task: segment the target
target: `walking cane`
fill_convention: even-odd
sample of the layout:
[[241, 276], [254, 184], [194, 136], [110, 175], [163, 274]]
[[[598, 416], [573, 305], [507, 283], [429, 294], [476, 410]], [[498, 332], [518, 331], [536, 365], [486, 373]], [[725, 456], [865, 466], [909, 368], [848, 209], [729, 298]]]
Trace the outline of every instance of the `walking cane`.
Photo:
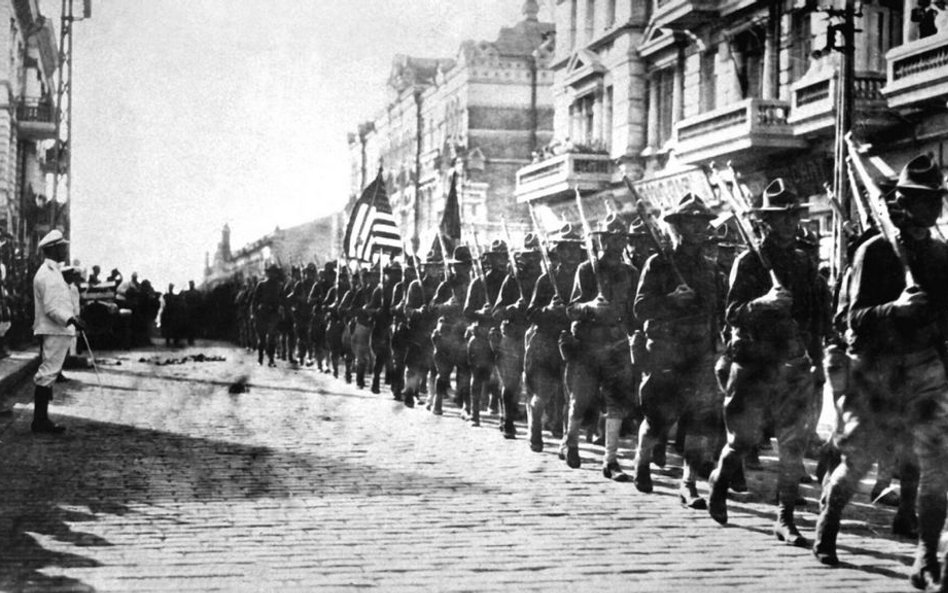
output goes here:
[[79, 329], [79, 332], [83, 339], [85, 345], [90, 355], [90, 359], [95, 373], [100, 390], [102, 389], [102, 384], [99, 372], [97, 365], [95, 361], [95, 357], [94, 353], [91, 348], [87, 337], [85, 331]]

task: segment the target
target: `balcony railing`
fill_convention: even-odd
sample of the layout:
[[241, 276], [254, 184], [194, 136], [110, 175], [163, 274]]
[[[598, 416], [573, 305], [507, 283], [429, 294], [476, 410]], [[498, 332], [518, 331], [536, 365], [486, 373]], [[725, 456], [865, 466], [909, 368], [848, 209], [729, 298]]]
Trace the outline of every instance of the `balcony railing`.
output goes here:
[[606, 187], [610, 182], [615, 169], [611, 157], [606, 154], [596, 154], [572, 152], [558, 155], [543, 161], [525, 166], [518, 171], [517, 176], [516, 195], [519, 201], [529, 201], [537, 198], [550, 196], [575, 189], [586, 190], [594, 190]]
[[894, 48], [886, 53], [887, 69], [887, 80], [882, 92], [892, 108], [915, 106], [928, 102], [944, 102], [944, 98], [948, 93], [948, 34], [942, 34], [913, 41]]
[[759, 156], [759, 151], [778, 150], [804, 147], [804, 142], [793, 137], [792, 128], [787, 124], [791, 105], [785, 101], [750, 98], [679, 122], [676, 127], [677, 135], [676, 153], [685, 163], [696, 163], [752, 150]]
[[21, 135], [27, 138], [38, 140], [56, 138], [55, 106], [45, 101], [37, 101], [21, 100], [17, 105], [16, 111], [18, 130]]
[[[791, 86], [791, 109], [788, 121], [797, 136], [824, 135], [830, 134], [834, 131], [839, 84], [838, 74], [834, 68], [828, 68], [822, 71], [809, 74]], [[873, 72], [860, 72], [855, 74], [854, 85], [854, 113], [863, 128], [879, 128], [892, 124], [892, 118], [881, 90], [886, 80], [884, 74]]]

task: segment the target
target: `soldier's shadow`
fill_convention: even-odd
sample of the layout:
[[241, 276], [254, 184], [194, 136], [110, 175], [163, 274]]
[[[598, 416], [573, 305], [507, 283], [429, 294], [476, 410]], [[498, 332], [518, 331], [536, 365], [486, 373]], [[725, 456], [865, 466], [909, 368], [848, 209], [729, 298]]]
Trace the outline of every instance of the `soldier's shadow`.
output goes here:
[[[115, 524], [115, 517], [129, 517], [129, 523], [155, 522], [186, 523], [176, 509], [190, 502], [217, 502], [304, 497], [389, 497], [402, 495], [413, 499], [438, 490], [496, 493], [478, 483], [458, 478], [433, 478], [419, 473], [350, 462], [339, 458], [229, 442], [78, 418], [58, 419], [69, 430], [62, 436], [40, 436], [29, 433], [30, 410], [20, 409], [14, 422], [4, 431], [0, 472], [0, 590], [13, 592], [41, 590], [95, 591], [93, 584], [68, 576], [50, 576], [76, 569], [96, 568], [106, 563], [113, 543], [96, 534], [108, 529], [95, 523]], [[369, 485], [394, 482], [409, 485], [394, 492]], [[136, 576], [112, 570], [108, 574], [111, 583]]]

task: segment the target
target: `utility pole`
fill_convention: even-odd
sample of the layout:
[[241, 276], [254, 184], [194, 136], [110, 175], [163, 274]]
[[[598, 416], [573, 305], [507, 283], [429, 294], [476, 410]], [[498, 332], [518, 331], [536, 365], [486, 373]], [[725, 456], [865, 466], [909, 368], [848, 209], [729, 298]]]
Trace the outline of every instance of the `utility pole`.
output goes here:
[[62, 0], [61, 29], [59, 48], [59, 58], [58, 79], [55, 110], [56, 134], [56, 143], [55, 147], [56, 163], [53, 174], [52, 201], [50, 205], [50, 228], [54, 228], [60, 216], [58, 198], [61, 184], [64, 185], [64, 202], [62, 207], [64, 234], [68, 239], [70, 235], [71, 175], [71, 155], [73, 150], [72, 135], [72, 84], [73, 44], [72, 27], [74, 22], [91, 17], [91, 0], [82, 0], [82, 16], [75, 16], [74, 5], [78, 0]]
[[[854, 104], [854, 86], [855, 70], [854, 61], [856, 28], [854, 22], [855, 18], [863, 15], [856, 12], [855, 0], [846, 0], [844, 9], [830, 8], [823, 9], [828, 19], [834, 22], [828, 26], [825, 52], [838, 51], [841, 56], [840, 65], [836, 75], [837, 81], [834, 170], [833, 190], [844, 212], [849, 216], [852, 212], [852, 197], [849, 192], [847, 170], [845, 136], [852, 128]], [[843, 229], [843, 222], [838, 215], [834, 225], [834, 243], [833, 266], [835, 275], [841, 273], [846, 253], [846, 236]]]

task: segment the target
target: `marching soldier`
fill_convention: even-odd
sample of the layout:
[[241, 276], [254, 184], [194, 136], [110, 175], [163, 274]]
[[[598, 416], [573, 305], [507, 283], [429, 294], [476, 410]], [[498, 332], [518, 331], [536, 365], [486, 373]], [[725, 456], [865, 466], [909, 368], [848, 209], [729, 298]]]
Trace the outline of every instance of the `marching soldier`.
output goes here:
[[[350, 278], [348, 273], [343, 273], [344, 267], [336, 271], [335, 285], [330, 288], [326, 295], [323, 305], [327, 317], [326, 340], [329, 353], [330, 364], [334, 378], [338, 378], [340, 358], [345, 356], [343, 339], [345, 331], [345, 318], [341, 306], [344, 295], [349, 292]], [[348, 372], [348, 360], [344, 362]], [[351, 382], [350, 375], [347, 382]]]
[[471, 371], [471, 426], [479, 427], [482, 398], [489, 393], [492, 412], [499, 397], [499, 386], [493, 378], [494, 368], [494, 353], [489, 340], [499, 340], [499, 335], [491, 336], [491, 330], [498, 329], [493, 317], [492, 305], [497, 301], [509, 261], [507, 245], [503, 240], [495, 240], [482, 258], [482, 262], [487, 269], [482, 277], [475, 278], [470, 284], [464, 308], [464, 315], [472, 322], [468, 330], [467, 353]]
[[549, 275], [544, 274], [539, 277], [527, 311], [528, 317], [532, 323], [525, 339], [524, 367], [528, 397], [528, 428], [531, 450], [541, 453], [543, 449], [542, 432], [545, 414], [550, 419], [555, 432], [558, 428], [560, 434], [554, 433], [554, 437], [561, 437], [566, 428], [564, 424], [563, 361], [558, 345], [559, 335], [569, 330], [570, 322], [566, 315], [566, 305], [562, 299], [570, 297], [577, 267], [582, 259], [582, 237], [567, 223], [552, 240], [556, 261]]
[[304, 270], [302, 279], [298, 280], [292, 287], [288, 300], [293, 323], [293, 332], [297, 341], [297, 351], [299, 363], [304, 364], [307, 360], [311, 352], [311, 332], [312, 308], [309, 304], [309, 296], [316, 281], [316, 267], [314, 263], [309, 263]]
[[355, 370], [357, 387], [361, 389], [365, 388], [365, 375], [371, 364], [372, 351], [370, 342], [373, 329], [374, 315], [376, 311], [366, 307], [381, 278], [378, 264], [360, 273], [360, 284], [352, 293], [352, 297], [347, 303], [351, 318], [351, 341], [352, 357]]
[[529, 323], [526, 313], [540, 272], [540, 245], [537, 236], [529, 232], [524, 238], [522, 249], [515, 252], [513, 265], [517, 267], [517, 273], [508, 275], [504, 281], [494, 308], [494, 318], [501, 321], [499, 345], [495, 350], [496, 364], [502, 387], [501, 402], [501, 419], [500, 428], [506, 439], [514, 439], [516, 435], [515, 422], [519, 405], [519, 398], [524, 368], [524, 339]]
[[381, 374], [384, 369], [390, 382], [392, 371], [392, 357], [391, 344], [393, 315], [392, 306], [395, 287], [402, 280], [402, 270], [399, 262], [393, 261], [383, 268], [384, 277], [383, 282], [374, 289], [370, 301], [366, 306], [366, 310], [372, 317], [371, 349], [374, 359], [373, 377], [371, 387], [371, 392], [376, 394], [380, 393]]
[[405, 312], [405, 306], [407, 299], [408, 287], [417, 277], [417, 271], [413, 259], [409, 259], [408, 264], [405, 268], [401, 279], [394, 287], [391, 307], [393, 318], [391, 345], [393, 373], [391, 387], [393, 398], [397, 401], [402, 401], [405, 382], [406, 364], [406, 358], [408, 347], [409, 328]]
[[311, 311], [311, 320], [310, 335], [312, 355], [318, 370], [329, 373], [330, 367], [327, 357], [327, 327], [328, 321], [327, 312], [324, 306], [325, 300], [335, 281], [335, 262], [327, 262], [314, 283], [307, 299], [307, 303]]
[[634, 310], [637, 320], [644, 324], [646, 343], [645, 361], [635, 361], [644, 367], [639, 395], [644, 418], [640, 428], [635, 461], [634, 483], [639, 492], [652, 492], [650, 465], [653, 448], [658, 444], [664, 445], [670, 426], [677, 422], [685, 425], [684, 469], [679, 492], [681, 504], [693, 509], [706, 509], [706, 501], [697, 494], [696, 479], [702, 465], [713, 460], [715, 444], [722, 430], [721, 399], [713, 375], [717, 313], [722, 304], [715, 265], [704, 257], [703, 245], [708, 238], [709, 222], [715, 217], [701, 199], [688, 193], [681, 200], [676, 209], [663, 218], [678, 239], [671, 256], [657, 254], [648, 259], [642, 274], [635, 300]]
[[[948, 591], [948, 580], [942, 576], [938, 555], [939, 538], [945, 522], [948, 485], [948, 382], [945, 370], [945, 327], [948, 308], [948, 246], [932, 238], [929, 231], [940, 215], [946, 190], [943, 175], [928, 156], [919, 156], [908, 163], [900, 173], [891, 210], [908, 266], [906, 270], [889, 241], [881, 234], [860, 245], [853, 262], [849, 298], [851, 384], [842, 401], [843, 434], [838, 439], [843, 458], [829, 479], [822, 496], [814, 552], [820, 562], [831, 565], [837, 564], [836, 541], [842, 511], [874, 460], [885, 455], [885, 448], [910, 433], [920, 468], [917, 499], [919, 543], [910, 578], [913, 585], [923, 590], [929, 582], [941, 582], [941, 591]], [[907, 474], [902, 476], [902, 498], [911, 498], [914, 489]], [[900, 505], [900, 512], [911, 512], [911, 499]], [[906, 271], [910, 271], [914, 285], [907, 285]]]
[[438, 288], [431, 304], [431, 310], [438, 319], [437, 325], [432, 334], [432, 342], [434, 350], [434, 364], [437, 371], [434, 397], [429, 402], [429, 409], [439, 416], [442, 412], [442, 403], [449, 390], [451, 372], [455, 370], [455, 404], [462, 409], [462, 414], [465, 418], [469, 416], [471, 411], [470, 390], [471, 386], [471, 370], [468, 360], [465, 340], [466, 320], [463, 314], [463, 307], [471, 280], [472, 258], [468, 247], [463, 245], [455, 248], [452, 263], [453, 272], [449, 276]]
[[754, 209], [762, 223], [764, 236], [759, 253], [770, 262], [777, 286], [756, 252], [746, 252], [737, 259], [732, 270], [726, 309], [726, 320], [731, 329], [730, 349], [732, 360], [726, 385], [724, 414], [727, 430], [727, 443], [710, 478], [709, 515], [719, 523], [727, 523], [727, 490], [741, 468], [744, 455], [759, 443], [765, 423], [771, 418], [779, 445], [778, 513], [773, 535], [790, 545], [809, 546], [794, 524], [794, 507], [798, 498], [802, 457], [806, 446], [808, 415], [814, 384], [814, 361], [822, 361], [819, 331], [825, 316], [817, 290], [817, 269], [796, 244], [795, 235], [804, 206], [779, 177], [768, 185], [761, 198], [761, 206]]
[[573, 321], [570, 335], [565, 336], [561, 349], [567, 358], [565, 374], [569, 400], [568, 428], [563, 444], [567, 466], [578, 469], [581, 464], [578, 448], [579, 431], [587, 411], [602, 397], [606, 411], [605, 448], [603, 476], [623, 483], [631, 478], [622, 471], [617, 459], [618, 439], [623, 419], [636, 409], [634, 375], [628, 339], [634, 331], [633, 301], [637, 277], [636, 269], [623, 261], [623, 252], [628, 242], [627, 226], [616, 214], [610, 214], [593, 234], [599, 238], [598, 277], [592, 261], [584, 262], [578, 267], [567, 315]]
[[[404, 309], [408, 327], [406, 338], [407, 345], [406, 356], [406, 378], [403, 394], [404, 402], [407, 407], [414, 407], [415, 400], [427, 378], [428, 373], [433, 370], [433, 348], [431, 336], [438, 318], [430, 308], [430, 304], [443, 277], [443, 261], [441, 255], [432, 251], [427, 255], [424, 267], [424, 275], [420, 280], [416, 279], [409, 285]], [[432, 409], [438, 415], [440, 411]]]
[[300, 268], [292, 265], [289, 278], [285, 280], [282, 293], [283, 299], [282, 313], [278, 322], [278, 347], [280, 359], [295, 364], [295, 356], [297, 336], [294, 330], [294, 323], [292, 307], [292, 294], [295, 286], [302, 278]]
[[275, 355], [277, 336], [277, 327], [283, 313], [283, 283], [281, 278], [282, 272], [279, 266], [275, 264], [269, 264], [265, 270], [266, 278], [258, 283], [254, 290], [251, 302], [252, 319], [257, 338], [258, 364], [262, 365], [265, 351], [268, 359], [268, 366], [275, 367]]

